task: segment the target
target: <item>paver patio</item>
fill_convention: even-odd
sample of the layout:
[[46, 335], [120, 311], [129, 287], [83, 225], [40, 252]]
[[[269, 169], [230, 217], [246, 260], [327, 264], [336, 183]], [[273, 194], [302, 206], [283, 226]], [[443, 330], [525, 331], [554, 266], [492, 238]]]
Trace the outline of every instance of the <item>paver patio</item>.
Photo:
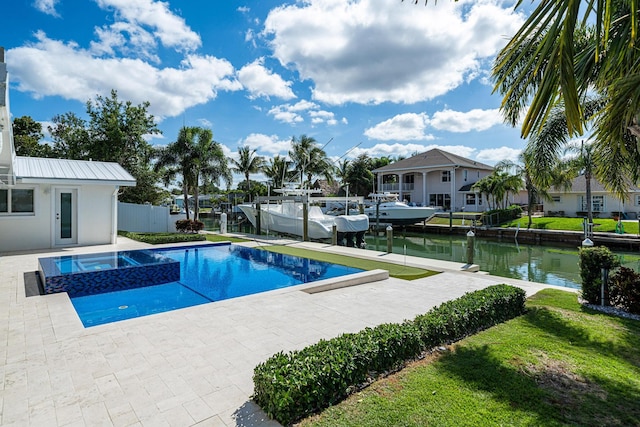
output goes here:
[[[547, 285], [459, 271], [461, 264], [370, 252], [369, 256], [445, 271], [438, 275], [410, 282], [392, 279], [313, 294], [308, 294], [295, 287], [192, 307], [88, 328], [84, 328], [66, 294], [25, 297], [24, 274], [37, 270], [37, 258], [47, 256], [143, 248], [147, 245], [119, 237], [117, 245], [87, 247], [25, 254], [7, 254], [0, 256], [0, 424], [4, 426], [113, 426], [275, 426], [251, 400], [253, 367], [278, 351], [298, 349], [326, 338], [387, 322], [397, 322], [414, 317], [445, 301], [496, 283], [509, 283], [524, 288], [530, 296]], [[303, 247], [363, 254], [362, 250], [330, 247], [321, 244], [305, 243]]]

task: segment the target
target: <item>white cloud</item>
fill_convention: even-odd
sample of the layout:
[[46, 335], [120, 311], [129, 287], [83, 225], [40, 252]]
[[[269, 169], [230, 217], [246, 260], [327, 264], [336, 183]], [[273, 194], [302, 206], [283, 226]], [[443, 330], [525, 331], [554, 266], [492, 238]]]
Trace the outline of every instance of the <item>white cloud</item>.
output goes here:
[[519, 149], [516, 149], [504, 146], [503, 147], [488, 149], [484, 149], [479, 151], [475, 159], [488, 164], [494, 164], [503, 160], [509, 160], [513, 162], [519, 162], [519, 156], [523, 150]]
[[205, 118], [200, 118], [195, 121], [199, 124], [197, 125], [207, 128], [211, 128], [213, 127], [213, 123], [209, 120]]
[[523, 23], [523, 17], [514, 11], [511, 5], [502, 6], [502, 0], [471, 0], [431, 2], [427, 5], [411, 2], [385, 2], [366, 0], [348, 2], [333, 0], [308, 0], [273, 9], [265, 21], [262, 34], [270, 41], [275, 56], [283, 65], [296, 69], [302, 79], [311, 79], [315, 85], [313, 95], [315, 99], [331, 104], [351, 102], [366, 104], [378, 104], [383, 102], [412, 103], [432, 99], [457, 87], [467, 79], [482, 74], [481, 70]]
[[292, 105], [288, 108], [290, 111], [299, 112], [307, 110], [311, 110], [319, 108], [319, 105], [315, 103], [306, 100], [302, 100], [295, 103], [297, 104]]
[[[184, 19], [169, 10], [169, 3], [150, 0], [96, 0], [100, 8], [115, 11], [115, 22], [107, 31], [118, 31], [122, 22], [127, 23], [129, 28], [142, 27], [148, 27], [155, 37], [159, 39], [163, 46], [185, 51], [193, 51], [201, 45], [200, 36], [189, 28]], [[137, 41], [134, 37], [130, 42], [134, 43]], [[135, 29], [133, 35], [139, 32]]]
[[288, 108], [287, 109], [287, 105], [280, 105], [273, 108], [269, 110], [268, 114], [273, 116], [275, 120], [292, 125], [296, 123], [304, 122], [304, 118], [300, 115]]
[[500, 113], [499, 109], [481, 110], [483, 109], [474, 109], [467, 112], [461, 112], [445, 109], [445, 110], [434, 113], [429, 123], [435, 129], [461, 133], [473, 131], [484, 131], [496, 125], [503, 123], [503, 119]]
[[[321, 110], [316, 111], [309, 111], [309, 115], [313, 124], [318, 124], [325, 123], [331, 126], [337, 125], [339, 121], [335, 119], [335, 114], [332, 112]], [[345, 120], [347, 119], [342, 119]]]
[[337, 125], [338, 123], [347, 124], [347, 119], [343, 118], [339, 121], [335, 118], [335, 114], [329, 111], [321, 110], [319, 104], [305, 100], [302, 100], [294, 104], [284, 104], [274, 107], [269, 110], [268, 114], [273, 116], [278, 121], [292, 125], [303, 122], [305, 119], [302, 114], [307, 114], [311, 120], [311, 124], [318, 124], [325, 123], [331, 126]]
[[95, 33], [99, 40], [90, 43], [92, 53], [99, 55], [115, 56], [117, 52], [123, 55], [133, 57], [138, 57], [150, 60], [157, 63], [160, 62], [159, 58], [156, 53], [157, 45], [155, 37], [149, 32], [140, 26], [124, 22], [118, 22], [108, 27], [96, 28]]
[[349, 158], [354, 158], [362, 154], [366, 154], [370, 157], [376, 157], [389, 156], [395, 158], [400, 156], [405, 158], [436, 148], [468, 158], [472, 158], [476, 150], [474, 148], [466, 146], [450, 146], [431, 144], [427, 145], [417, 144], [400, 144], [402, 143], [390, 144], [380, 143], [368, 148], [356, 148], [349, 153]]
[[425, 133], [429, 120], [427, 115], [423, 113], [418, 114], [412, 113], [407, 113], [398, 115], [394, 117], [365, 130], [364, 134], [372, 139], [381, 140], [398, 140], [403, 141], [414, 140], [432, 140], [435, 136]]
[[75, 44], [50, 39], [41, 31], [35, 34], [38, 41], [34, 44], [12, 49], [6, 53], [10, 59], [13, 76], [17, 76], [17, 90], [29, 93], [38, 98], [46, 96], [58, 96], [79, 101], [83, 103], [92, 98], [97, 94], [108, 95], [113, 88], [117, 89], [120, 98], [129, 100], [135, 103], [150, 102], [150, 112], [160, 118], [177, 116], [183, 113], [187, 108], [205, 103], [216, 98], [219, 90], [233, 91], [241, 89], [241, 85], [235, 80], [233, 67], [228, 61], [210, 56], [187, 55], [179, 68], [157, 68], [139, 59], [117, 58], [96, 58], [88, 51], [81, 49]]
[[265, 97], [275, 96], [287, 100], [292, 99], [296, 97], [291, 89], [291, 82], [287, 82], [280, 76], [276, 74], [264, 67], [264, 59], [260, 58], [241, 68], [237, 73], [239, 82], [250, 92], [250, 98]]
[[467, 112], [460, 112], [447, 109], [436, 112], [431, 119], [426, 113], [406, 113], [397, 115], [374, 126], [365, 130], [364, 134], [372, 139], [381, 140], [397, 140], [401, 141], [418, 140], [432, 140], [436, 138], [426, 131], [428, 127], [438, 130], [459, 133], [474, 131], [483, 131], [503, 122], [502, 117], [498, 109], [483, 110], [479, 109], [474, 109]]
[[35, 0], [34, 7], [38, 10], [46, 14], [57, 17], [59, 16], [55, 8], [59, 0]]
[[252, 133], [238, 143], [239, 146], [243, 146], [247, 145], [252, 149], [256, 149], [260, 155], [266, 153], [270, 155], [274, 155], [278, 154], [282, 155], [286, 155], [291, 147], [291, 143], [290, 139], [284, 140], [275, 135], [268, 135], [256, 133]]

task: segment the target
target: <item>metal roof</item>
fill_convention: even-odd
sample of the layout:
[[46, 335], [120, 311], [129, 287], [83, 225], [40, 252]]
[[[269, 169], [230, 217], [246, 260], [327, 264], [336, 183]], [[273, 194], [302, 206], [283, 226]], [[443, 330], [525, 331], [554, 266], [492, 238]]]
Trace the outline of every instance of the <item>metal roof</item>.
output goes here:
[[391, 172], [407, 170], [434, 169], [443, 169], [457, 166], [475, 169], [488, 170], [492, 171], [494, 168], [491, 166], [438, 149], [433, 149], [426, 152], [418, 154], [412, 157], [398, 161], [374, 170], [373, 173], [387, 172]]
[[136, 179], [117, 163], [109, 162], [75, 160], [29, 157], [16, 156], [16, 160], [14, 172], [18, 182], [29, 183], [42, 183], [51, 182], [58, 183], [62, 182], [71, 183], [106, 185], [136, 186]]

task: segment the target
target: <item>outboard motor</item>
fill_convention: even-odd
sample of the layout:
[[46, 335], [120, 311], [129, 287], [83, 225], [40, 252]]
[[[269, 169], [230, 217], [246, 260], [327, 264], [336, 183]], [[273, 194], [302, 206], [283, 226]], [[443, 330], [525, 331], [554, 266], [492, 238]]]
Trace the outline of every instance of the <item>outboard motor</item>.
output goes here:
[[344, 246], [345, 239], [347, 247], [353, 247], [364, 248], [364, 235], [369, 227], [369, 219], [367, 215], [363, 214], [358, 215], [351, 215], [347, 216], [345, 215], [337, 216], [335, 220], [338, 241], [338, 245]]

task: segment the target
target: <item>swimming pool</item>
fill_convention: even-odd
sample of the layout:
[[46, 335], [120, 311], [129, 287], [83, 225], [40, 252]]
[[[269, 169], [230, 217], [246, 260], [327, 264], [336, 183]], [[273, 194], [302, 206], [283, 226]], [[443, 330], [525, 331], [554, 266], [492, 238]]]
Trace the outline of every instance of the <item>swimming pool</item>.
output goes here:
[[[139, 263], [143, 256], [137, 252], [146, 252], [147, 259], [163, 259], [162, 265], [177, 265], [179, 269], [179, 278], [164, 283], [106, 292], [70, 295], [72, 303], [85, 327], [91, 326], [238, 297], [361, 272], [359, 269], [229, 244], [134, 251], [127, 251], [125, 255]], [[128, 264], [113, 269], [118, 270], [131, 270], [141, 266]], [[99, 274], [105, 271], [82, 272], [76, 274]], [[94, 259], [102, 258], [102, 254], [95, 254]], [[60, 260], [48, 260], [49, 265]]]

